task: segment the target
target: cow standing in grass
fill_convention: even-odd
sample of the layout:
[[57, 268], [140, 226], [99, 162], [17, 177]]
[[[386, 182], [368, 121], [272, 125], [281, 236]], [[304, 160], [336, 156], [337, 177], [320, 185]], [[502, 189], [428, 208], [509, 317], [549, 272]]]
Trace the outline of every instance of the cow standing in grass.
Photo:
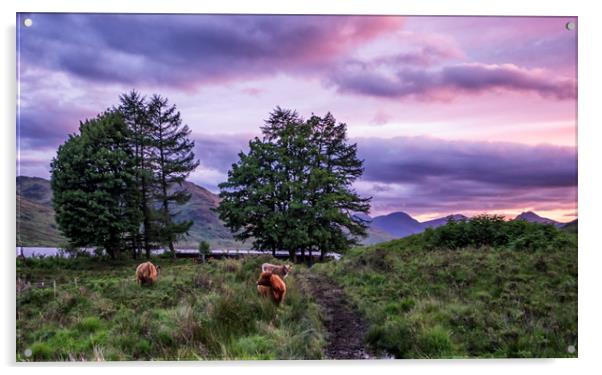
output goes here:
[[262, 272], [270, 272], [279, 276], [280, 276], [280, 278], [284, 280], [292, 270], [292, 265], [276, 265], [268, 263], [263, 263], [262, 266]]
[[283, 302], [286, 294], [286, 286], [284, 282], [280, 276], [276, 274], [269, 272], [262, 272], [257, 282], [257, 289], [260, 294], [265, 297], [269, 297], [271, 292], [273, 296], [275, 303], [279, 305], [279, 304]]
[[155, 265], [150, 262], [146, 262], [139, 265], [136, 270], [136, 275], [137, 281], [139, 285], [153, 285], [157, 281], [158, 273], [160, 267]]

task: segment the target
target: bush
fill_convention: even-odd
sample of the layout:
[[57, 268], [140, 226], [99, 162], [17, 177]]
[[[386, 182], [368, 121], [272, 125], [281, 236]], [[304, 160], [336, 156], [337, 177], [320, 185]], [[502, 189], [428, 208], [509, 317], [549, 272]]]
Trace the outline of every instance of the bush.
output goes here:
[[521, 220], [505, 221], [502, 216], [492, 215], [481, 215], [465, 220], [456, 221], [451, 220], [445, 225], [435, 228], [429, 228], [421, 235], [417, 236], [426, 248], [435, 249], [441, 248], [454, 250], [469, 247], [477, 248], [488, 247], [504, 247], [516, 250], [527, 251], [544, 250], [553, 247], [567, 247], [572, 245], [569, 235], [551, 225], [534, 223]]
[[31, 347], [32, 358], [37, 361], [49, 361], [53, 359], [54, 353], [54, 349], [49, 345], [45, 343], [41, 342], [35, 342]]

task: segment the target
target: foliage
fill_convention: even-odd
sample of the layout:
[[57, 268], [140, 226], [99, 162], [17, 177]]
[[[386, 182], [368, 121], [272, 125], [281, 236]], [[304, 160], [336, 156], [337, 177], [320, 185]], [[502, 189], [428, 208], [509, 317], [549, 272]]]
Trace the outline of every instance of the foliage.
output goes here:
[[249, 142], [249, 153], [239, 153], [239, 160], [228, 173], [228, 180], [219, 185], [222, 200], [217, 210], [221, 218], [240, 240], [253, 239], [254, 248], [274, 251], [278, 249], [288, 250], [293, 258], [299, 249], [304, 256], [305, 251], [319, 250], [323, 254], [329, 251], [340, 251], [357, 242], [357, 237], [366, 236], [366, 224], [354, 217], [353, 213], [368, 212], [370, 199], [361, 198], [350, 186], [363, 172], [362, 161], [357, 158], [357, 146], [347, 144], [345, 124], [338, 123], [330, 113], [323, 117], [313, 116], [305, 121], [293, 111], [276, 108], [262, 129], [263, 139], [256, 138]]
[[522, 220], [505, 221], [501, 216], [480, 215], [466, 220], [455, 221], [451, 219], [448, 224], [434, 229], [428, 228], [423, 235], [415, 237], [427, 248], [435, 248], [458, 249], [468, 247], [478, 248], [483, 247], [502, 247], [526, 251], [544, 250], [556, 248], [565, 248], [575, 246], [574, 237], [550, 225], [534, 223]]
[[203, 263], [204, 262], [205, 262], [207, 256], [210, 255], [210, 244], [206, 241], [201, 241], [198, 246], [199, 254], [201, 255]]
[[60, 146], [51, 164], [51, 184], [53, 191], [53, 202], [56, 212], [56, 219], [60, 229], [74, 246], [102, 246], [111, 257], [115, 257], [124, 245], [125, 237], [136, 229], [136, 222], [132, 216], [128, 199], [134, 183], [132, 171], [134, 161], [128, 142], [130, 131], [119, 114], [115, 112], [106, 112], [95, 119], [86, 121], [80, 125], [79, 134], [70, 136], [66, 142]]
[[[199, 266], [189, 260], [152, 259], [162, 267], [158, 282], [152, 287], [141, 288], [136, 283], [134, 275], [136, 264], [132, 259], [122, 259], [109, 263], [92, 257], [88, 259], [30, 258], [17, 260], [17, 277], [31, 282], [33, 286], [17, 295], [17, 361], [106, 360], [187, 360], [212, 359], [321, 359], [325, 340], [317, 306], [300, 289], [293, 273], [287, 279], [287, 296], [283, 305], [276, 307], [273, 302], [258, 295], [255, 282], [262, 263], [275, 261], [268, 257], [251, 257], [240, 260], [214, 260]], [[30, 358], [24, 354], [28, 348], [34, 352]], [[56, 292], [52, 287], [53, 279], [57, 284]], [[308, 272], [302, 266], [295, 271]]]
[[[366, 317], [370, 324], [367, 340], [375, 350], [385, 352], [398, 358], [507, 357], [576, 357], [577, 353], [571, 353], [566, 349], [571, 345], [577, 345], [577, 254], [576, 237], [545, 225], [520, 222], [502, 222], [495, 218], [481, 218], [471, 222], [455, 223], [421, 234], [365, 248], [352, 249], [341, 261], [317, 265], [314, 270], [327, 273], [337, 280]], [[476, 227], [488, 234], [479, 237], [464, 247], [460, 247], [461, 241], [472, 241], [465, 231], [472, 235]]]
[[199, 161], [195, 160], [194, 150], [194, 142], [188, 138], [191, 132], [187, 125], [183, 125], [180, 114], [175, 105], [169, 105], [167, 99], [158, 95], [153, 95], [146, 108], [151, 130], [151, 144], [155, 149], [155, 159], [152, 164], [154, 168], [153, 172], [158, 186], [154, 191], [154, 198], [160, 205], [160, 214], [158, 218], [161, 224], [159, 234], [161, 241], [168, 246], [175, 258], [175, 252], [174, 243], [183, 235], [187, 233], [192, 225], [192, 221], [174, 222], [172, 205], [182, 205], [190, 200], [191, 194], [181, 187], [183, 183], [190, 173], [199, 165]]
[[187, 202], [191, 194], [181, 187], [185, 179], [198, 165], [193, 152], [194, 142], [188, 139], [191, 130], [181, 122], [180, 114], [174, 105], [170, 106], [166, 98], [155, 95], [148, 101], [133, 91], [120, 97], [120, 106], [82, 124], [79, 134], [71, 135], [65, 144], [61, 145], [51, 165], [53, 202], [59, 227], [72, 246], [102, 246], [114, 259], [122, 248], [130, 247], [135, 258], [140, 247], [144, 248], [148, 258], [152, 248], [167, 245], [175, 256], [174, 242], [186, 234], [193, 222], [189, 220], [178, 222], [173, 220], [174, 208]]

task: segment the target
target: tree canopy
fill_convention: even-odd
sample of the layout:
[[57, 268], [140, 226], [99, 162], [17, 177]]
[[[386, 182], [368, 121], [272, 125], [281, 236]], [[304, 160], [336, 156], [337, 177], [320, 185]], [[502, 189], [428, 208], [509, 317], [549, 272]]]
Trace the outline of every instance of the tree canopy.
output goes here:
[[362, 198], [352, 189], [352, 183], [363, 174], [362, 162], [357, 156], [357, 145], [347, 143], [345, 124], [336, 122], [335, 118], [329, 113], [322, 117], [314, 115], [305, 121], [294, 111], [276, 107], [262, 128], [263, 137], [250, 140], [248, 153], [241, 152], [238, 160], [229, 171], [227, 181], [219, 185], [222, 200], [217, 210], [221, 218], [240, 240], [253, 239], [254, 248], [273, 251], [280, 249], [287, 250], [293, 258], [299, 250], [303, 258], [307, 252], [319, 251], [322, 257], [327, 251], [340, 251], [356, 243], [359, 238], [366, 235], [366, 224], [354, 214], [368, 212], [370, 198]]
[[74, 134], [60, 147], [51, 165], [51, 183], [59, 228], [74, 246], [99, 246], [105, 248], [111, 257], [117, 256], [121, 248], [130, 247], [135, 257], [140, 247], [144, 248], [148, 258], [152, 249], [163, 245], [169, 247], [175, 257], [174, 243], [186, 234], [192, 224], [192, 221], [178, 222], [173, 220], [175, 209], [189, 200], [191, 196], [181, 186], [186, 178], [198, 165], [193, 151], [194, 142], [189, 139], [190, 129], [182, 123], [180, 114], [174, 105], [169, 105], [166, 98], [154, 94], [149, 101], [133, 90], [120, 96], [120, 105], [80, 125], [79, 134]]

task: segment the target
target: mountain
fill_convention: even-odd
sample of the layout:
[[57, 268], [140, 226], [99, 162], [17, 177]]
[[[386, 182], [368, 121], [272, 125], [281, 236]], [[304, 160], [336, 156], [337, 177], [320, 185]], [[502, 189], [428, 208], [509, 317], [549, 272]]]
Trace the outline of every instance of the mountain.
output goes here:
[[55, 215], [52, 205], [52, 192], [49, 181], [42, 178], [34, 177], [18, 176], [16, 180], [16, 221], [17, 229], [16, 246], [41, 247], [53, 247], [58, 246], [65, 241], [58, 229], [55, 219]]
[[376, 217], [372, 220], [371, 227], [388, 233], [398, 238], [421, 232], [424, 230], [422, 224], [404, 212], [395, 212], [390, 214]]
[[[52, 207], [52, 192], [49, 181], [38, 177], [18, 176], [16, 180], [17, 188], [17, 246], [31, 247], [36, 246], [58, 247], [66, 241], [61, 235], [56, 224], [54, 211]], [[234, 241], [230, 231], [222, 225], [218, 217], [211, 209], [217, 207], [220, 198], [206, 189], [189, 182], [184, 182], [183, 187], [191, 193], [191, 199], [184, 205], [176, 209], [175, 221], [191, 220], [195, 221], [189, 232], [189, 236], [176, 245], [180, 247], [197, 247], [200, 240], [206, 240], [211, 243], [213, 247], [241, 247], [241, 243]]]
[[454, 215], [449, 215], [445, 217], [435, 219], [427, 221], [421, 223], [424, 228], [436, 228], [443, 225], [446, 225], [451, 218], [455, 221], [459, 221], [468, 219], [469, 218], [461, 214], [452, 214]]
[[524, 212], [518, 215], [514, 220], [522, 220], [534, 223], [545, 224], [549, 224], [553, 225], [557, 227], [560, 227], [565, 224], [546, 218], [542, 217], [531, 211], [527, 211], [529, 212]]
[[18, 176], [16, 179], [16, 186], [17, 194], [31, 202], [52, 208], [52, 191], [49, 180], [37, 177]]
[[[216, 208], [219, 204], [219, 196], [202, 187], [186, 180], [183, 184], [184, 189], [191, 194], [191, 198], [187, 203], [182, 206], [177, 207], [174, 211], [176, 212], [175, 221], [193, 220], [193, 225], [189, 232], [189, 236], [178, 243], [178, 246], [183, 247], [183, 246], [196, 248], [201, 240], [209, 241], [213, 247], [226, 247], [230, 248], [235, 247], [240, 248], [242, 244], [234, 240], [231, 231], [223, 225], [218, 216], [212, 209]], [[249, 248], [250, 242], [247, 246]]]
[[559, 228], [561, 229], [570, 232], [574, 233], [578, 233], [578, 219], [576, 219], [568, 223], [564, 224]]
[[16, 236], [16, 246], [39, 247], [56, 247], [65, 242], [59, 231], [56, 223], [54, 210], [49, 206], [37, 203], [32, 200], [23, 197], [17, 193], [16, 202], [16, 223], [17, 227]]

